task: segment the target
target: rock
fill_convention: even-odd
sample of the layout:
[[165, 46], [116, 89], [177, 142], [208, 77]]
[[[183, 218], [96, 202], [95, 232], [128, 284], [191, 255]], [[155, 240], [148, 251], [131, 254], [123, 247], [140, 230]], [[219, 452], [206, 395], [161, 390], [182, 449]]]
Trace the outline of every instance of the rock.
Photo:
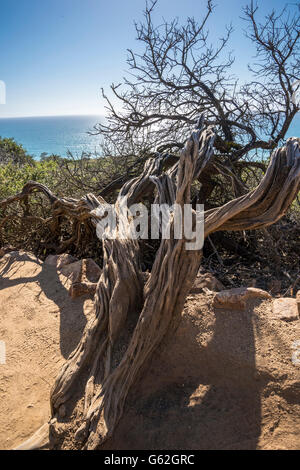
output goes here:
[[64, 266], [59, 271], [64, 275], [72, 279], [74, 283], [79, 281], [83, 278], [89, 282], [93, 283], [97, 283], [102, 272], [100, 268], [92, 259], [88, 258], [89, 259], [78, 260], [80, 261], [73, 262]]
[[264, 290], [252, 287], [241, 287], [222, 291], [216, 294], [214, 298], [214, 308], [232, 309], [243, 310], [246, 308], [246, 304], [247, 300], [252, 299], [270, 299], [272, 298], [270, 294]]
[[60, 272], [62, 274], [70, 279], [72, 283], [69, 289], [69, 295], [74, 298], [87, 294], [95, 295], [97, 283], [101, 274], [101, 269], [91, 258], [79, 260], [68, 254], [64, 254], [62, 255], [50, 255], [46, 258], [45, 263], [52, 266], [55, 266]]
[[298, 305], [299, 305], [296, 299], [290, 298], [278, 298], [273, 301], [273, 314], [276, 319], [281, 319], [287, 321], [294, 321], [299, 319], [299, 314]]
[[87, 294], [90, 295], [95, 295], [97, 284], [98, 283], [80, 282], [76, 282], [74, 283], [73, 283], [69, 290], [69, 294], [73, 299]]
[[72, 283], [71, 287], [69, 289], [69, 295], [74, 298], [87, 294], [94, 295], [96, 290], [97, 283], [100, 277], [102, 271], [98, 265], [91, 259], [84, 259], [67, 265], [61, 268], [60, 272], [64, 275], [71, 279]]
[[45, 264], [53, 266], [57, 268], [57, 269], [61, 269], [64, 266], [68, 265], [77, 261], [77, 258], [73, 257], [72, 255], [66, 254], [62, 254], [60, 255], [48, 255], [44, 262]]
[[190, 293], [194, 294], [201, 293], [206, 288], [212, 291], [218, 292], [224, 290], [224, 288], [223, 284], [210, 273], [206, 272], [207, 273], [199, 273], [196, 278], [193, 286], [190, 292]]

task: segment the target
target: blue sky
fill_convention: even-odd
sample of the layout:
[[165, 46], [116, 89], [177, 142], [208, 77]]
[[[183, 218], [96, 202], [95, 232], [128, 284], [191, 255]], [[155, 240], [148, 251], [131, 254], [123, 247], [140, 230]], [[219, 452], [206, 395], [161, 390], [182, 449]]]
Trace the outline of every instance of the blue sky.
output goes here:
[[[144, 4], [142, 0], [0, 0], [0, 79], [6, 83], [7, 93], [6, 105], [0, 105], [0, 117], [87, 114], [104, 114], [104, 103], [100, 95], [100, 87], [108, 88], [111, 82], [119, 83], [126, 70], [126, 48], [138, 48], [135, 38], [134, 20], [141, 20]], [[225, 25], [232, 22], [235, 30], [232, 40], [232, 47], [237, 59], [235, 70], [243, 79], [247, 76], [247, 63], [251, 58], [253, 51], [246, 40], [242, 39], [242, 31], [246, 24], [240, 19], [242, 13], [241, 8], [246, 2], [238, 0], [215, 0], [216, 8], [210, 27], [212, 37], [219, 37]], [[200, 19], [206, 4], [206, 0], [159, 0], [155, 15], [158, 21], [162, 17], [169, 19], [177, 15], [183, 22], [189, 15]], [[277, 0], [258, 0], [262, 13], [282, 6], [282, 2]]]

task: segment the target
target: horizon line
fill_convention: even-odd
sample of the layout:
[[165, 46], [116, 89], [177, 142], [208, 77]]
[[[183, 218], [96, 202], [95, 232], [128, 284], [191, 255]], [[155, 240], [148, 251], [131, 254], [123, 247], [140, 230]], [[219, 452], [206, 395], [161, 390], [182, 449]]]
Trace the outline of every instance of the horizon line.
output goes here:
[[93, 113], [89, 114], [61, 114], [41, 115], [37, 115], [9, 116], [0, 116], [0, 119], [16, 119], [35, 118], [54, 117], [86, 117], [90, 116], [105, 117], [105, 115], [101, 114], [96, 114]]

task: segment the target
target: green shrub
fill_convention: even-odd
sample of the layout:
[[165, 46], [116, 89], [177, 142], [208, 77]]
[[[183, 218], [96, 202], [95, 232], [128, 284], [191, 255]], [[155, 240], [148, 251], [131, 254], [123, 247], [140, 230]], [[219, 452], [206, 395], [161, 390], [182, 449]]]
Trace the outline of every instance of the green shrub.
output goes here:
[[0, 199], [4, 199], [21, 191], [24, 185], [31, 180], [39, 182], [54, 190], [57, 182], [57, 172], [58, 166], [55, 161], [34, 161], [33, 163], [29, 163], [22, 166], [19, 166], [11, 162], [10, 162], [5, 165], [0, 165]]
[[32, 164], [34, 161], [33, 157], [29, 155], [23, 147], [23, 146], [15, 142], [15, 140], [11, 138], [0, 138], [0, 164], [5, 164], [11, 162], [17, 165]]

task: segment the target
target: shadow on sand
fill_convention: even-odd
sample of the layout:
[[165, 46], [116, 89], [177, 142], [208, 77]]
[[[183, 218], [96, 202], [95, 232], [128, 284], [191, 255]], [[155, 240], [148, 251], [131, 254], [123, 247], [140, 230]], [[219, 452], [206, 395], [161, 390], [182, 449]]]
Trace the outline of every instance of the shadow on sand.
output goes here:
[[[60, 326], [60, 350], [63, 357], [67, 358], [77, 345], [82, 335], [86, 322], [86, 317], [84, 313], [84, 303], [87, 297], [80, 297], [74, 300], [68, 295], [68, 291], [62, 280], [59, 276], [56, 268], [43, 263], [32, 255], [21, 252], [15, 252], [2, 258], [0, 268], [0, 290], [6, 289], [10, 287], [20, 285], [19, 295], [22, 296], [22, 288], [24, 283], [28, 284], [33, 283], [37, 284], [40, 289], [37, 298], [43, 293], [48, 299], [55, 303], [59, 310]], [[25, 263], [30, 263], [31, 266], [24, 270]], [[27, 270], [28, 276], [26, 274]]]
[[[257, 376], [255, 360], [255, 346], [253, 317], [250, 311], [243, 312], [210, 310], [202, 314], [200, 306], [197, 312], [192, 315], [185, 314], [176, 332], [168, 335], [166, 341], [154, 355], [130, 393], [125, 407], [125, 411], [113, 437], [103, 445], [105, 449], [256, 449], [261, 429], [261, 408], [260, 393], [268, 378]], [[0, 290], [26, 283], [37, 283], [44, 295], [56, 304], [60, 312], [60, 346], [62, 354], [66, 359], [79, 342], [86, 322], [83, 307], [85, 298], [71, 300], [55, 268], [43, 264], [27, 254], [20, 254], [8, 257], [6, 262], [2, 261], [0, 269]], [[20, 262], [24, 263], [30, 261], [36, 263], [36, 275], [28, 276], [18, 276], [18, 271], [22, 272]], [[17, 259], [19, 270], [13, 265]]]
[[130, 395], [124, 413], [113, 438], [104, 445], [105, 449], [256, 449], [261, 430], [261, 390], [265, 385], [268, 377], [258, 377], [256, 369], [253, 316], [250, 312], [210, 310], [203, 315], [200, 308], [195, 318], [185, 314], [175, 334], [168, 336], [167, 341], [154, 356]]

